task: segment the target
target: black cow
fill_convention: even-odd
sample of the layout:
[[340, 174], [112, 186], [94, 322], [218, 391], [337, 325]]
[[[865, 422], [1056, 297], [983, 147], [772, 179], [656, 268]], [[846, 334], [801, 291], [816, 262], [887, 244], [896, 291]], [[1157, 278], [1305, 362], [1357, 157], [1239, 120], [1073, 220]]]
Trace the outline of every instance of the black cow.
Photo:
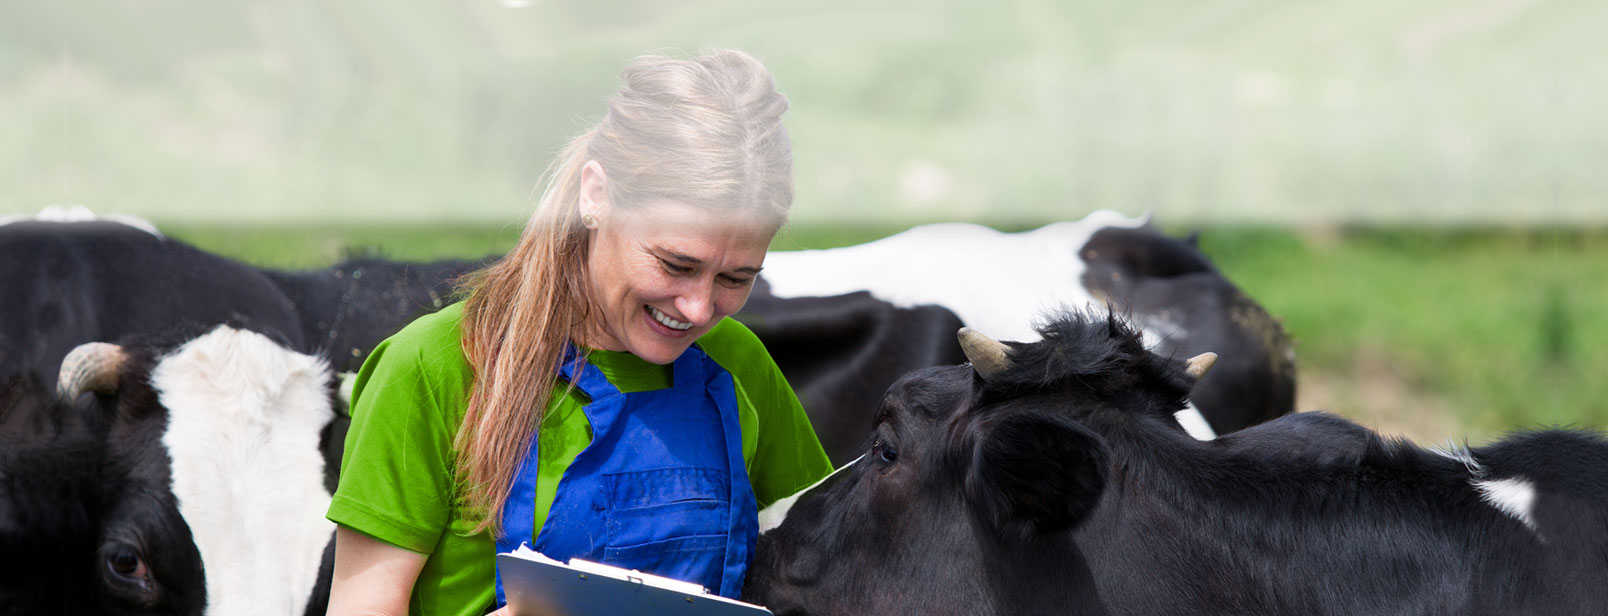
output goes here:
[[487, 264], [491, 259], [406, 263], [359, 255], [326, 268], [301, 271], [261, 269], [204, 251], [163, 236], [147, 223], [127, 218], [99, 219], [81, 208], [78, 215], [63, 217], [48, 209], [40, 219], [16, 219], [0, 223], [0, 278], [19, 300], [0, 307], [0, 377], [27, 372], [40, 382], [54, 382], [61, 358], [77, 344], [230, 323], [275, 337], [291, 349], [327, 357], [337, 372], [355, 371], [376, 344], [419, 316], [434, 311], [451, 301], [456, 278]]
[[782, 614], [1608, 614], [1608, 442], [1591, 433], [1553, 429], [1519, 434], [1480, 449], [1425, 450], [1320, 412], [1291, 415], [1211, 441], [1188, 438], [1171, 419], [1208, 363], [1179, 361], [1146, 351], [1139, 333], [1117, 319], [1068, 315], [1042, 327], [1039, 343], [999, 343], [965, 329], [961, 336], [972, 365], [921, 370], [897, 382], [879, 408], [874, 441], [864, 457], [816, 487], [761, 513], [762, 535], [744, 595]]
[[1150, 346], [1160, 353], [1188, 357], [1211, 351], [1220, 357], [1214, 368], [1190, 391], [1190, 398], [1218, 433], [1225, 433], [1288, 414], [1294, 409], [1296, 377], [1292, 343], [1278, 322], [1226, 278], [1195, 245], [1194, 238], [1180, 241], [1148, 227], [1111, 226], [1094, 232], [1078, 253], [1087, 266], [1081, 277], [1082, 285], [1105, 305], [1119, 307], [1143, 332], [1155, 332], [1162, 342]]
[[355, 372], [377, 344], [420, 316], [436, 311], [455, 300], [455, 285], [461, 276], [484, 267], [492, 261], [490, 257], [477, 260], [445, 260], [415, 263], [394, 261], [375, 257], [353, 257], [324, 269], [300, 271], [263, 270], [264, 274], [277, 285], [293, 305], [300, 319], [302, 337], [311, 347], [304, 350], [329, 357], [336, 372]]
[[0, 379], [27, 372], [38, 383], [55, 383], [59, 364], [67, 352], [79, 344], [228, 323], [276, 336], [293, 349], [306, 348], [295, 306], [270, 279], [250, 266], [204, 252], [141, 227], [101, 220], [69, 222], [22, 220], [0, 225], [0, 280], [12, 300], [0, 304]]
[[761, 281], [737, 318], [759, 337], [790, 383], [810, 417], [811, 424], [834, 464], [841, 465], [859, 454], [870, 425], [868, 410], [874, 408], [876, 396], [903, 374], [920, 368], [964, 362], [964, 356], [950, 334], [962, 325], [953, 312], [938, 306], [897, 307], [863, 292], [834, 297], [775, 298]]

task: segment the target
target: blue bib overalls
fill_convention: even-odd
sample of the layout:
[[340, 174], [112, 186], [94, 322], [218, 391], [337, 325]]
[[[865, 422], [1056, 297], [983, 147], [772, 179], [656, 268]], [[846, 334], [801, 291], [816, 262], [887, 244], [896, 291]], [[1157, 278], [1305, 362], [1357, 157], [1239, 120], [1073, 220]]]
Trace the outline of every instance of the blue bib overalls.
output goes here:
[[[672, 388], [624, 394], [614, 387], [596, 366], [587, 363], [577, 378], [572, 349], [561, 364], [561, 374], [592, 401], [582, 409], [592, 428], [592, 440], [566, 470], [556, 490], [555, 500], [539, 534], [533, 533], [537, 468], [535, 437], [512, 486], [502, 517], [503, 535], [496, 542], [497, 552], [511, 551], [526, 541], [536, 550], [561, 561], [579, 558], [700, 584], [724, 597], [737, 598], [757, 540], [757, 505], [745, 466], [733, 378], [694, 344], [674, 361]], [[498, 606], [506, 604], [499, 571], [496, 590]]]

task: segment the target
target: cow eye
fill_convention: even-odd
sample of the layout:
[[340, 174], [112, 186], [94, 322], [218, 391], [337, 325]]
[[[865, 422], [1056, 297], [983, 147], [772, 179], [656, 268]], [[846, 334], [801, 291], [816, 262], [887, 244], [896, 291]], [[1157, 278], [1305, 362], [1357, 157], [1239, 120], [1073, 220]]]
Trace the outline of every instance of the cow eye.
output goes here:
[[103, 559], [109, 579], [118, 587], [128, 587], [136, 591], [147, 591], [150, 586], [150, 572], [138, 549], [128, 544], [118, 543], [103, 548]]
[[142, 560], [130, 549], [125, 547], [113, 552], [108, 558], [108, 565], [118, 574], [129, 577], [142, 577], [144, 565]]
[[874, 443], [872, 449], [872, 456], [888, 463], [896, 462], [898, 458], [898, 452], [892, 445], [886, 442], [881, 439], [877, 439]]

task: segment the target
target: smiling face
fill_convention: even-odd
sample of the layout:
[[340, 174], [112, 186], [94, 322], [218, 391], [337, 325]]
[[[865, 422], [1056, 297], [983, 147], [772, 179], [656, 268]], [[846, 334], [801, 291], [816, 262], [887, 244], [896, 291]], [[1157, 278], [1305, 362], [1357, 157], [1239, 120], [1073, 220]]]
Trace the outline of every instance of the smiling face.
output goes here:
[[685, 204], [661, 201], [634, 208], [602, 208], [591, 233], [588, 263], [590, 296], [599, 311], [595, 316], [587, 346], [606, 350], [626, 351], [653, 363], [668, 364], [723, 318], [735, 313], [745, 305], [775, 231], [773, 225], [756, 217], [714, 211]]

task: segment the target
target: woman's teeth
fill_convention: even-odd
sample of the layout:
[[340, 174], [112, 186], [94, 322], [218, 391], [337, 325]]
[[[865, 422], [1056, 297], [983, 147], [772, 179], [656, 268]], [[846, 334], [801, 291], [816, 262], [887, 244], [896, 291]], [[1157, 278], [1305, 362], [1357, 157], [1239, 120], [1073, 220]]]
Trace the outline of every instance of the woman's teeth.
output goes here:
[[677, 321], [670, 318], [662, 312], [648, 305], [651, 316], [658, 322], [672, 329], [679, 330], [687, 330], [693, 327], [694, 324]]

